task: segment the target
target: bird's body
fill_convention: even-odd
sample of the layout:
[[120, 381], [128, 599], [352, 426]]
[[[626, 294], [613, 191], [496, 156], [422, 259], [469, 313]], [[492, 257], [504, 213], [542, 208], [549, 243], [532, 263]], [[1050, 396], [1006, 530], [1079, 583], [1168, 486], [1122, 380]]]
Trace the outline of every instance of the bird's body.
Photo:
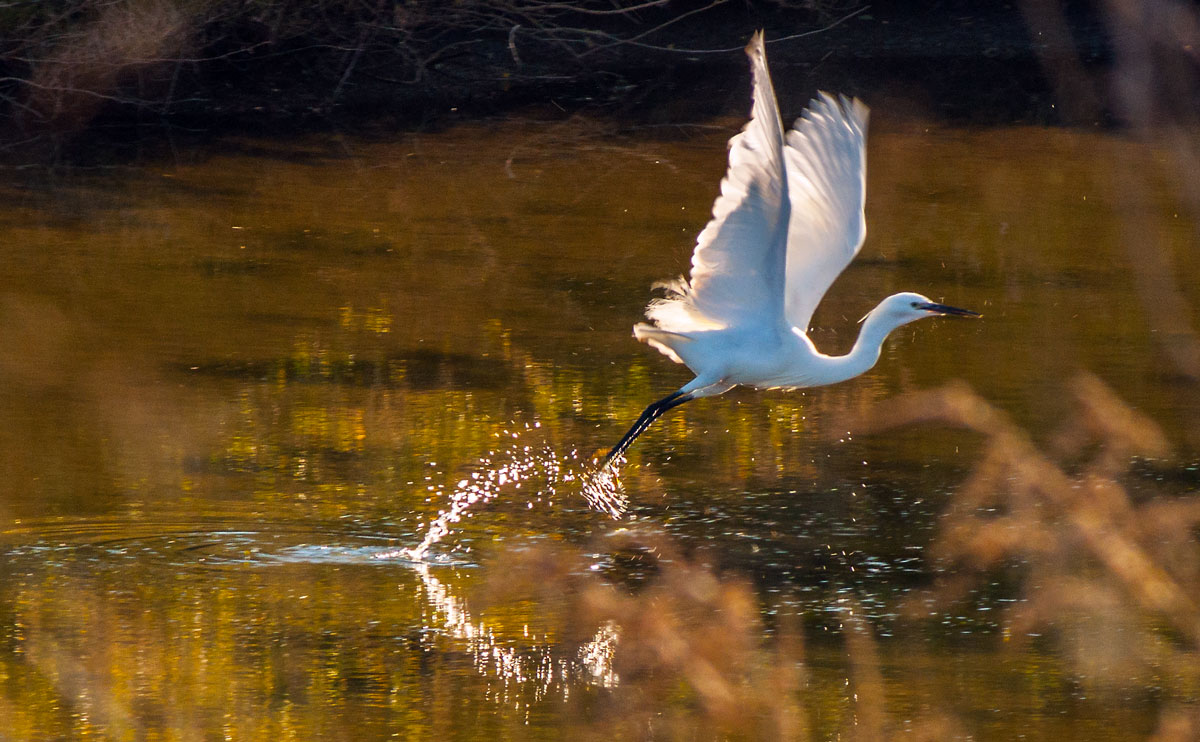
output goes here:
[[978, 316], [973, 312], [937, 304], [920, 294], [902, 293], [886, 298], [864, 318], [858, 339], [849, 354], [834, 357], [820, 352], [806, 334], [813, 312], [832, 283], [857, 254], [865, 237], [865, 139], [868, 110], [860, 101], [821, 95], [785, 135], [768, 70], [761, 31], [747, 48], [755, 78], [751, 122], [729, 142], [729, 167], [710, 221], [697, 239], [689, 278], [666, 283], [667, 297], [652, 301], [645, 314], [650, 321], [634, 326], [634, 336], [695, 372], [695, 378], [678, 391], [648, 406], [626, 435], [606, 456], [605, 463], [620, 455], [651, 422], [671, 408], [697, 398], [718, 395], [740, 385], [763, 389], [798, 389], [838, 383], [866, 372], [877, 362], [884, 339], [894, 328], [923, 317], [941, 315]]

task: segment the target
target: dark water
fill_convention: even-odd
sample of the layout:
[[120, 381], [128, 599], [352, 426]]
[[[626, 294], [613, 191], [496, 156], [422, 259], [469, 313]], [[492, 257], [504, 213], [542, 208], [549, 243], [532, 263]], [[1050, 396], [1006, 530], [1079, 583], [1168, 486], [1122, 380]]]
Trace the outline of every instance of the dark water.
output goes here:
[[[156, 164], [81, 171], [4, 173], [0, 250], [0, 724], [11, 739], [555, 739], [590, 728], [568, 697], [599, 698], [622, 682], [609, 661], [621, 634], [609, 625], [567, 643], [544, 602], [476, 600], [506, 557], [534, 548], [577, 549], [587, 566], [633, 593], [654, 574], [636, 550], [606, 549], [605, 539], [632, 526], [749, 581], [768, 636], [780, 615], [798, 616], [808, 638], [809, 710], [816, 732], [833, 737], [851, 715], [845, 651], [836, 636], [850, 601], [871, 618], [895, 728], [935, 706], [976, 739], [1130, 739], [1153, 728], [1154, 694], [1095, 701], [1072, 680], [1049, 644], [1004, 650], [993, 615], [1020, 597], [1003, 587], [915, 630], [896, 617], [903, 597], [932, 578], [926, 551], [942, 512], [980, 455], [974, 435], [933, 425], [858, 436], [846, 421], [891, 396], [961, 378], [1041, 439], [1069, 410], [1063, 382], [1087, 368], [1180, 441], [1186, 428], [1121, 247], [1122, 163], [1155, 168], [1158, 155], [1113, 135], [1032, 128], [963, 131], [888, 122], [879, 115], [870, 145], [867, 246], [817, 311], [815, 342], [830, 353], [849, 350], [860, 318], [883, 295], [906, 289], [985, 313], [984, 321], [927, 321], [894, 334], [875, 371], [838, 387], [794, 394], [737, 392], [675, 410], [637, 443], [623, 477], [630, 512], [620, 522], [589, 508], [580, 491], [591, 453], [612, 444], [643, 406], [687, 381], [687, 373], [629, 337], [654, 282], [683, 271], [723, 170], [724, 140], [739, 126], [620, 134], [594, 122], [509, 122], [376, 142], [335, 137], [288, 143], [242, 140]], [[1154, 195], [1155, 240], [1173, 246], [1179, 275], [1196, 275], [1193, 228], [1164, 190]], [[461, 514], [416, 562], [404, 556], [456, 502]]]

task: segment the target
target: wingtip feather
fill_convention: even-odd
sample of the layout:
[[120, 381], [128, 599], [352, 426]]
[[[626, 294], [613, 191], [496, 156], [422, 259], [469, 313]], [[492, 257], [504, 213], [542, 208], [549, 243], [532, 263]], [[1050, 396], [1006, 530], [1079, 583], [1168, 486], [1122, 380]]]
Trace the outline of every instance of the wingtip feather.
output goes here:
[[797, 128], [803, 120], [812, 116], [830, 115], [845, 119], [857, 125], [865, 131], [869, 118], [870, 109], [861, 99], [843, 94], [834, 95], [824, 90], [818, 92], [817, 97], [813, 98], [808, 108], [796, 123]]
[[753, 59], [760, 55], [765, 54], [765, 45], [764, 32], [761, 28], [753, 34], [745, 49], [746, 54]]

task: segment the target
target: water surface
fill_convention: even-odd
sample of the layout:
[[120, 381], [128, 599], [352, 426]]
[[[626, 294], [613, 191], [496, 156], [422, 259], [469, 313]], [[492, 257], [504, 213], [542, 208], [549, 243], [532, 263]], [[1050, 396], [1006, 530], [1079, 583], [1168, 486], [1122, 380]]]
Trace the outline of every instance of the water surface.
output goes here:
[[[848, 428], [854, 415], [892, 396], [961, 378], [1041, 438], [1068, 412], [1064, 381], [1088, 368], [1181, 441], [1186, 427], [1121, 248], [1121, 162], [1155, 167], [1156, 153], [1111, 134], [1032, 128], [953, 130], [877, 117], [870, 145], [867, 246], [817, 311], [813, 339], [826, 352], [848, 351], [862, 315], [886, 294], [907, 289], [984, 313], [983, 321], [929, 321], [897, 331], [870, 374], [834, 388], [792, 394], [737, 392], [674, 410], [638, 442], [622, 475], [630, 512], [619, 522], [589, 507], [580, 490], [593, 451], [609, 447], [644, 406], [687, 381], [687, 372], [630, 338], [653, 282], [682, 272], [712, 204], [734, 120], [680, 130], [625, 131], [590, 121], [516, 120], [375, 140], [328, 136], [287, 142], [236, 139], [160, 162], [87, 170], [4, 172], [0, 251], [0, 612], [0, 716], [11, 737], [143, 739], [555, 739], [605, 721], [604, 694], [622, 681], [609, 662], [620, 634], [611, 627], [568, 638], [538, 602], [476, 601], [499, 561], [531, 549], [577, 549], [589, 568], [634, 592], [655, 574], [654, 559], [604, 541], [624, 528], [648, 529], [684, 554], [749, 581], [768, 637], [781, 615], [798, 616], [807, 641], [812, 728], [831, 736], [853, 721], [845, 651], [837, 636], [850, 604], [872, 620], [896, 725], [936, 706], [978, 739], [1128, 739], [1152, 728], [1156, 702], [1093, 703], [1043, 643], [998, 653], [990, 614], [1018, 597], [1003, 588], [915, 632], [896, 617], [902, 597], [932, 579], [926, 549], [945, 505], [976, 463], [981, 443], [969, 433], [929, 425], [863, 437]], [[1173, 246], [1180, 275], [1196, 274], [1191, 225], [1166, 193], [1156, 195], [1157, 239]], [[465, 506], [418, 562], [405, 556], [456, 501]]]

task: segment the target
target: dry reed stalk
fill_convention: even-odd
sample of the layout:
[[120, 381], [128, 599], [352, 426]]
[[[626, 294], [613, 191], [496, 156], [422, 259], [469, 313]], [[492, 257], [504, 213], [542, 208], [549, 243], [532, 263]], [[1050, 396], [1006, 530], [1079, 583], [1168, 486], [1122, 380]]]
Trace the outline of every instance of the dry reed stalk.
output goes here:
[[[765, 640], [759, 601], [744, 578], [721, 573], [702, 559], [680, 553], [671, 538], [647, 528], [617, 529], [582, 549], [540, 545], [507, 551], [488, 567], [489, 576], [473, 601], [482, 611], [495, 604], [531, 599], [555, 623], [567, 657], [600, 626], [612, 626], [617, 638], [612, 659], [616, 682], [606, 690], [603, 705], [582, 708], [568, 703], [564, 711], [587, 739], [746, 739], [803, 742], [819, 738], [818, 710], [805, 701], [814, 692], [806, 663], [802, 630], [795, 617], [781, 616], [772, 640]], [[852, 602], [842, 613], [848, 670], [845, 687], [848, 703], [841, 725], [843, 738], [873, 742], [891, 739], [942, 740], [966, 738], [951, 717], [935, 712], [920, 713], [903, 732], [896, 731], [886, 707], [887, 688], [872, 628]], [[641, 560], [651, 573], [638, 590], [621, 587], [589, 567], [598, 552], [623, 555], [626, 561]]]
[[1200, 546], [1195, 531], [1200, 522], [1200, 503], [1193, 496], [1130, 494], [1124, 483], [1134, 457], [1162, 458], [1170, 454], [1166, 438], [1153, 422], [1125, 405], [1098, 378], [1084, 373], [1068, 384], [1078, 411], [1053, 438], [1052, 449], [1069, 464], [1056, 463], [1006, 416], [960, 383], [909, 395], [881, 406], [863, 427], [876, 431], [914, 423], [945, 423], [985, 435], [983, 459], [947, 510], [930, 553], [938, 562], [935, 586], [909, 601], [909, 616], [942, 609], [988, 583], [998, 571], [1017, 577], [1023, 600], [1005, 616], [1007, 636], [1022, 636], [1033, 631], [1055, 635], [1079, 674], [1102, 685], [1127, 687], [1156, 672], [1185, 689], [1195, 683], [1200, 652]]

